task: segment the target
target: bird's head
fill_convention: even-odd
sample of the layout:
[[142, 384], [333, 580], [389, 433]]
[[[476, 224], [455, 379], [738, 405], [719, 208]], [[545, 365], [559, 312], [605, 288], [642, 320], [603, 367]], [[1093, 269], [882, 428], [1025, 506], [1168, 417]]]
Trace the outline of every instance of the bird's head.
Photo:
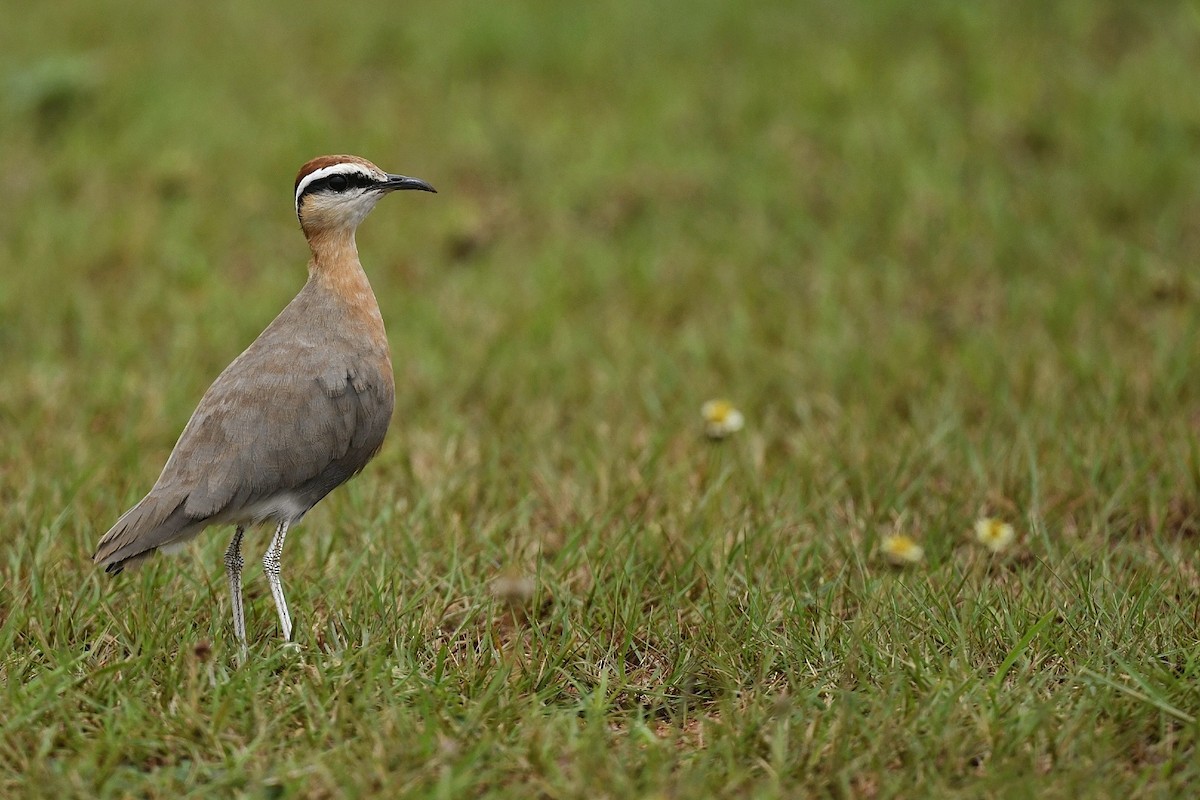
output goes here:
[[382, 197], [391, 191], [408, 190], [436, 191], [432, 186], [420, 179], [387, 173], [365, 159], [350, 155], [321, 156], [308, 162], [299, 170], [295, 185], [295, 207], [301, 226], [307, 235], [338, 230], [354, 230]]

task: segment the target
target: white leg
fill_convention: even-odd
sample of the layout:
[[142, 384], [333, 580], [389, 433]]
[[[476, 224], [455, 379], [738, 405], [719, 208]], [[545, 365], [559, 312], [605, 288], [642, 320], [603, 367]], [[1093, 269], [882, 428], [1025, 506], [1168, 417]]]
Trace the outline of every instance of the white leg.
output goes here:
[[289, 523], [283, 520], [278, 526], [263, 560], [264, 568], [277, 609], [283, 637], [285, 641], [290, 641], [291, 637], [292, 625], [286, 603], [280, 578], [281, 572], [281, 554]]
[[225, 564], [229, 583], [235, 636], [244, 650], [246, 646], [246, 638], [243, 606], [241, 572], [244, 564], [241, 552], [241, 544], [244, 533], [244, 527], [238, 526], [224, 557]]

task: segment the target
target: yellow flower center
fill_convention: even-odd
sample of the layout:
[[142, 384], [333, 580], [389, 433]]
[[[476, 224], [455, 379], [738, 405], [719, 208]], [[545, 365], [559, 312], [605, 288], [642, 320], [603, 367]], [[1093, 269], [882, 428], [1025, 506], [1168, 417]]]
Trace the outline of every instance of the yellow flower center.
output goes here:
[[978, 542], [994, 552], [999, 552], [1005, 549], [1013, 543], [1016, 537], [1013, 527], [1009, 524], [1000, 519], [992, 518], [986, 518], [978, 521], [975, 526], [975, 535]]
[[708, 403], [705, 411], [705, 416], [708, 421], [716, 423], [720, 423], [725, 422], [730, 414], [734, 410], [733, 406], [730, 402], [722, 400], [718, 400]]
[[895, 564], [907, 564], [919, 562], [924, 557], [924, 549], [909, 536], [901, 534], [884, 536], [881, 541], [881, 551], [888, 560]]

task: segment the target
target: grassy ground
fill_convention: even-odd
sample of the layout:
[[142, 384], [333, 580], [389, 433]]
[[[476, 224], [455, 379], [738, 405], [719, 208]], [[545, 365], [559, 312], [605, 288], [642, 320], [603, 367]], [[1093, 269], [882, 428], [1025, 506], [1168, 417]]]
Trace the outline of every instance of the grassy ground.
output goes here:
[[[32, 5], [0, 28], [0, 723], [0, 795], [112, 796], [413, 797], [1148, 797], [1195, 793], [1200, 692], [1200, 371], [1192, 367], [1200, 346], [1200, 102], [1200, 14], [1187, 2], [760, 2], [608, 3], [167, 4], [132, 1]], [[283, 650], [257, 561], [247, 575], [251, 660], [237, 667], [220, 559], [229, 531], [212, 531], [187, 554], [111, 580], [87, 560], [96, 539], [149, 487], [203, 388], [302, 285], [306, 252], [290, 206], [293, 171], [311, 155], [346, 150], [433, 182], [440, 195], [388, 198], [358, 237], [391, 334], [400, 397], [389, 443], [364, 474], [317, 508], [289, 540], [284, 569], [300, 650]], [[698, 408], [725, 395], [746, 413], [746, 429], [720, 444], [703, 440]], [[1014, 522], [1020, 542], [997, 557], [970, 542], [971, 523], [985, 513]], [[880, 558], [879, 537], [899, 530], [921, 542], [926, 559], [903, 570]]]

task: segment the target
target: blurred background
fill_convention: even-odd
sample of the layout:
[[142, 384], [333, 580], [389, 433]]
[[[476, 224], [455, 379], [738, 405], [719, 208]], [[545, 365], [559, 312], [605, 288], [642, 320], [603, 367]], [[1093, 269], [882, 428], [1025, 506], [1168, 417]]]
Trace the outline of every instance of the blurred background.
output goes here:
[[[1059, 509], [1075, 525], [1085, 509], [1132, 526], [1193, 519], [1197, 406], [1195, 253], [1200, 245], [1200, 107], [1194, 91], [1200, 19], [1190, 3], [933, 4], [798, 2], [599, 3], [209, 3], [179, 7], [132, 1], [30, 7], [0, 31], [4, 95], [0, 133], [0, 408], [5, 529], [77, 530], [80, 552], [149, 483], [203, 388], [301, 286], [307, 254], [291, 205], [292, 178], [300, 163], [321, 152], [352, 152], [434, 183], [440, 195], [392, 198], [362, 227], [359, 243], [392, 337], [400, 393], [394, 439], [370, 485], [415, 500], [470, 469], [478, 479], [466, 493], [485, 518], [540, 492], [587, 518], [612, 505], [616, 483], [663, 497], [701, 485], [694, 450], [701, 401], [727, 395], [751, 420], [738, 462], [768, 495], [728, 507], [797, 520], [883, 521], [902, 512], [930, 522], [989, 506], [1020, 514]], [[1030, 482], [1030, 464], [1047, 472], [1041, 488]]]
[[[301, 286], [307, 254], [290, 202], [294, 170], [314, 154], [348, 151], [434, 183], [440, 195], [392, 198], [360, 230], [361, 253], [390, 329], [400, 393], [394, 437], [374, 482], [413, 501], [470, 469], [479, 479], [467, 496], [488, 497], [491, 467], [510, 476], [484, 517], [540, 492], [587, 518], [614, 503], [613, 481], [664, 496], [695, 489], [699, 403], [727, 395], [751, 420], [739, 461], [771, 496], [754, 502], [782, 518], [882, 520], [906, 512], [937, 521], [988, 505], [1023, 514], [1042, 504], [1141, 518], [1192, 517], [1197, 409], [1195, 253], [1200, 245], [1200, 106], [1190, 83], [1199, 61], [1196, 8], [1182, 3], [935, 4], [802, 2], [562, 3], [211, 3], [179, 7], [132, 1], [31, 7], [0, 32], [4, 98], [0, 131], [0, 388], [6, 529], [71, 524], [81, 549], [149, 484], [203, 388]], [[1048, 471], [1050, 489], [1030, 486], [1030, 463]]]

